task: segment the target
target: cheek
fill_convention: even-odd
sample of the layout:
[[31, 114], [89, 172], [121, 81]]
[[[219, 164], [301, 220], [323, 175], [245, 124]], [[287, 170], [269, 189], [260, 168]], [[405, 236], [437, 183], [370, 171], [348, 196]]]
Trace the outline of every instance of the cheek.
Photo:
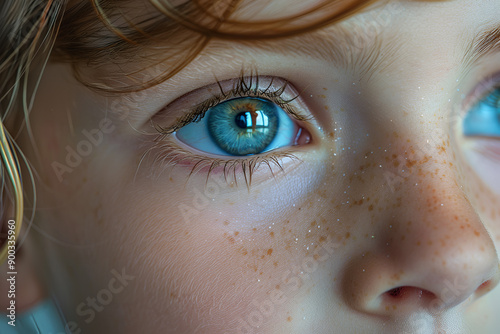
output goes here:
[[[71, 178], [82, 178], [80, 189], [71, 204], [72, 209], [59, 214], [60, 221], [70, 222], [64, 233], [67, 241], [92, 240], [93, 245], [85, 251], [85, 264], [79, 267], [80, 272], [103, 272], [102, 282], [109, 268], [126, 268], [144, 288], [137, 294], [137, 287], [121, 295], [120, 299], [135, 304], [134, 313], [143, 308], [141, 317], [148, 318], [157, 316], [167, 323], [177, 322], [184, 330], [191, 326], [178, 314], [189, 314], [189, 321], [220, 323], [220, 319], [233, 320], [250, 312], [262, 302], [270, 301], [279, 313], [285, 314], [294, 304], [284, 304], [280, 296], [290, 299], [301, 286], [312, 284], [311, 279], [322, 264], [350, 240], [352, 224], [342, 217], [340, 199], [335, 197], [339, 187], [333, 187], [328, 170], [323, 167], [328, 159], [316, 159], [316, 163], [304, 163], [288, 170], [286, 176], [279, 174], [260, 184], [253, 184], [249, 191], [243, 182], [236, 186], [211, 178], [209, 183], [194, 177], [187, 183], [185, 170], [175, 169], [163, 177], [151, 179], [139, 177], [135, 182], [123, 182], [133, 179], [135, 168], [119, 168], [113, 164], [106, 169], [116, 172], [104, 174], [92, 169], [88, 170], [88, 175], [98, 175], [84, 182], [86, 168]], [[319, 172], [303, 174], [305, 170], [314, 170]], [[139, 309], [138, 304], [151, 305]]]

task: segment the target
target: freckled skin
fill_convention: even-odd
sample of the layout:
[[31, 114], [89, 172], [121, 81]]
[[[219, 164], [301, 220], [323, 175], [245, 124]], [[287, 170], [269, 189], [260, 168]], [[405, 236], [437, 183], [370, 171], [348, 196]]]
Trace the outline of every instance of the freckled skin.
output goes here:
[[[402, 4], [406, 10], [392, 18], [391, 28], [381, 31], [381, 37], [391, 38], [397, 30], [406, 42], [394, 50], [395, 59], [368, 77], [358, 72], [339, 69], [329, 62], [299, 59], [308, 70], [292, 66], [298, 60], [291, 56], [263, 55], [245, 46], [224, 58], [221, 44], [208, 45], [218, 54], [188, 66], [178, 81], [147, 96], [176, 96], [184, 80], [189, 82], [183, 94], [193, 89], [192, 77], [211, 84], [213, 77], [205, 68], [227, 63], [223, 75], [237, 78], [242, 63], [257, 63], [261, 74], [281, 76], [297, 84], [315, 120], [307, 126], [312, 142], [292, 148], [297, 160], [283, 158], [282, 168], [263, 166], [256, 169], [249, 189], [241, 172], [225, 180], [219, 167], [213, 170], [214, 181], [201, 172], [189, 176], [190, 170], [179, 165], [154, 174], [149, 159], [137, 170], [143, 152], [138, 148], [145, 139], [125, 121], [112, 118], [117, 130], [103, 140], [83, 162], [59, 182], [51, 169], [52, 161], [65, 161], [65, 146], [75, 147], [82, 138], [71, 134], [66, 112], [70, 109], [76, 134], [99, 123], [108, 100], [94, 96], [73, 80], [53, 79], [69, 76], [70, 68], [49, 65], [32, 116], [34, 138], [56, 135], [64, 144], [55, 152], [48, 141], [40, 140], [41, 160], [38, 167], [43, 182], [36, 221], [51, 238], [37, 237], [39, 263], [47, 263], [48, 290], [55, 293], [68, 320], [75, 320], [85, 333], [231, 333], [250, 332], [266, 334], [287, 333], [369, 333], [437, 332], [460, 333], [471, 327], [477, 333], [496, 333], [498, 328], [498, 247], [500, 243], [499, 198], [466, 161], [446, 119], [453, 109], [448, 101], [456, 89], [457, 70], [453, 57], [463, 27], [474, 31], [483, 19], [497, 20], [499, 5], [488, 2], [453, 1], [437, 4]], [[76, 306], [108, 285], [111, 269], [124, 269], [136, 278], [88, 325], [77, 312]], [[208, 182], [216, 182], [217, 193], [208, 193]], [[54, 119], [60, 125], [54, 132]]]

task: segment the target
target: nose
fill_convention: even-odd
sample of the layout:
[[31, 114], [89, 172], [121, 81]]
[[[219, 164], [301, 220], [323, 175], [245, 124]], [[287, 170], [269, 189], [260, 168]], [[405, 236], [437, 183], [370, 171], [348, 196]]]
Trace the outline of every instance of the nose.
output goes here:
[[[494, 288], [499, 283], [499, 264], [494, 244], [478, 215], [455, 181], [452, 170], [443, 173], [439, 178], [423, 178], [424, 172], [413, 174], [395, 192], [387, 191], [383, 202], [392, 204], [389, 209], [377, 210], [372, 237], [359, 250], [346, 266], [346, 271], [343, 282], [343, 290], [346, 303], [358, 311], [372, 315], [393, 316], [424, 310], [432, 314], [437, 315], [467, 301], [473, 301]], [[426, 166], [434, 171], [435, 166]]]

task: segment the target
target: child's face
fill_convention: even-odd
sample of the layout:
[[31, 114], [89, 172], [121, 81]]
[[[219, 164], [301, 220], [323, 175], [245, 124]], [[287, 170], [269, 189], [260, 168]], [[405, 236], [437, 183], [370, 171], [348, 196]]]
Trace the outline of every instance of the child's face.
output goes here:
[[[213, 40], [197, 59], [170, 80], [151, 89], [108, 99], [90, 92], [72, 78], [69, 66], [49, 64], [32, 115], [33, 130], [41, 157], [36, 167], [42, 179], [36, 223], [47, 237], [41, 237], [40, 258], [49, 274], [48, 280], [75, 332], [167, 333], [496, 333], [499, 327], [498, 248], [500, 244], [500, 123], [497, 119], [473, 121], [468, 116], [474, 105], [482, 106], [500, 78], [499, 31], [488, 52], [477, 58], [476, 52], [486, 32], [500, 25], [500, 2], [495, 0], [407, 1], [375, 6], [336, 26], [289, 39], [242, 43]], [[285, 104], [309, 119], [300, 121], [283, 111], [280, 124], [291, 118], [294, 130], [279, 128], [274, 135], [285, 138], [281, 148], [257, 155], [261, 163], [253, 170], [251, 186], [246, 185], [241, 161], [250, 164], [252, 156], [223, 156], [207, 177], [212, 160], [221, 146], [208, 136], [199, 144], [207, 125], [207, 116], [190, 129], [158, 142], [149, 119], [167, 129], [195, 106], [220, 93], [217, 78], [226, 94], [241, 75], [241, 69], [264, 94], [275, 91], [289, 82], [281, 98], [300, 97]], [[230, 107], [225, 108], [229, 121], [212, 121], [222, 126], [221, 141], [227, 143], [235, 138], [231, 120]], [[273, 13], [291, 7], [289, 1], [273, 0]], [[464, 126], [477, 125], [475, 136], [464, 136]], [[160, 68], [154, 67], [142, 75], [150, 79]], [[255, 97], [243, 103], [239, 96], [239, 106], [256, 103]], [[100, 79], [117, 74], [101, 70]], [[273, 113], [274, 102], [264, 102]], [[254, 114], [247, 113], [247, 126]], [[262, 129], [263, 136], [274, 132]], [[281, 161], [281, 170], [272, 159]], [[298, 128], [304, 129], [294, 140]]]

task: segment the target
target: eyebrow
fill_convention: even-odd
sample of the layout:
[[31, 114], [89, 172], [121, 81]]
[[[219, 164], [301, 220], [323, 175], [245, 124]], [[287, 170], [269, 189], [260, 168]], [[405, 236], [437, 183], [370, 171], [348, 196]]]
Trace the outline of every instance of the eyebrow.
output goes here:
[[[397, 34], [383, 40], [380, 34], [371, 35], [366, 33], [366, 27], [358, 22], [353, 22], [348, 25], [340, 24], [306, 34], [277, 41], [269, 41], [237, 42], [262, 51], [299, 56], [309, 57], [331, 63], [338, 67], [360, 73], [361, 77], [370, 78], [374, 73], [382, 71], [397, 57], [397, 51], [403, 43]], [[500, 53], [500, 25], [492, 28], [483, 29], [467, 40], [464, 44], [460, 44], [459, 58], [465, 73], [475, 64], [488, 55]]]
[[470, 69], [472, 65], [479, 62], [483, 58], [489, 55], [494, 54], [500, 53], [500, 26], [496, 26], [482, 31], [477, 34], [467, 46], [462, 61], [466, 69]]
[[237, 45], [243, 45], [262, 52], [277, 53], [300, 57], [307, 57], [324, 61], [337, 67], [359, 73], [361, 77], [369, 77], [375, 73], [382, 70], [390, 63], [386, 60], [396, 57], [396, 51], [403, 43], [396, 35], [382, 40], [380, 34], [369, 35], [366, 30], [366, 22], [344, 22], [323, 29], [284, 39], [276, 40], [238, 41], [231, 46], [237, 49]]

